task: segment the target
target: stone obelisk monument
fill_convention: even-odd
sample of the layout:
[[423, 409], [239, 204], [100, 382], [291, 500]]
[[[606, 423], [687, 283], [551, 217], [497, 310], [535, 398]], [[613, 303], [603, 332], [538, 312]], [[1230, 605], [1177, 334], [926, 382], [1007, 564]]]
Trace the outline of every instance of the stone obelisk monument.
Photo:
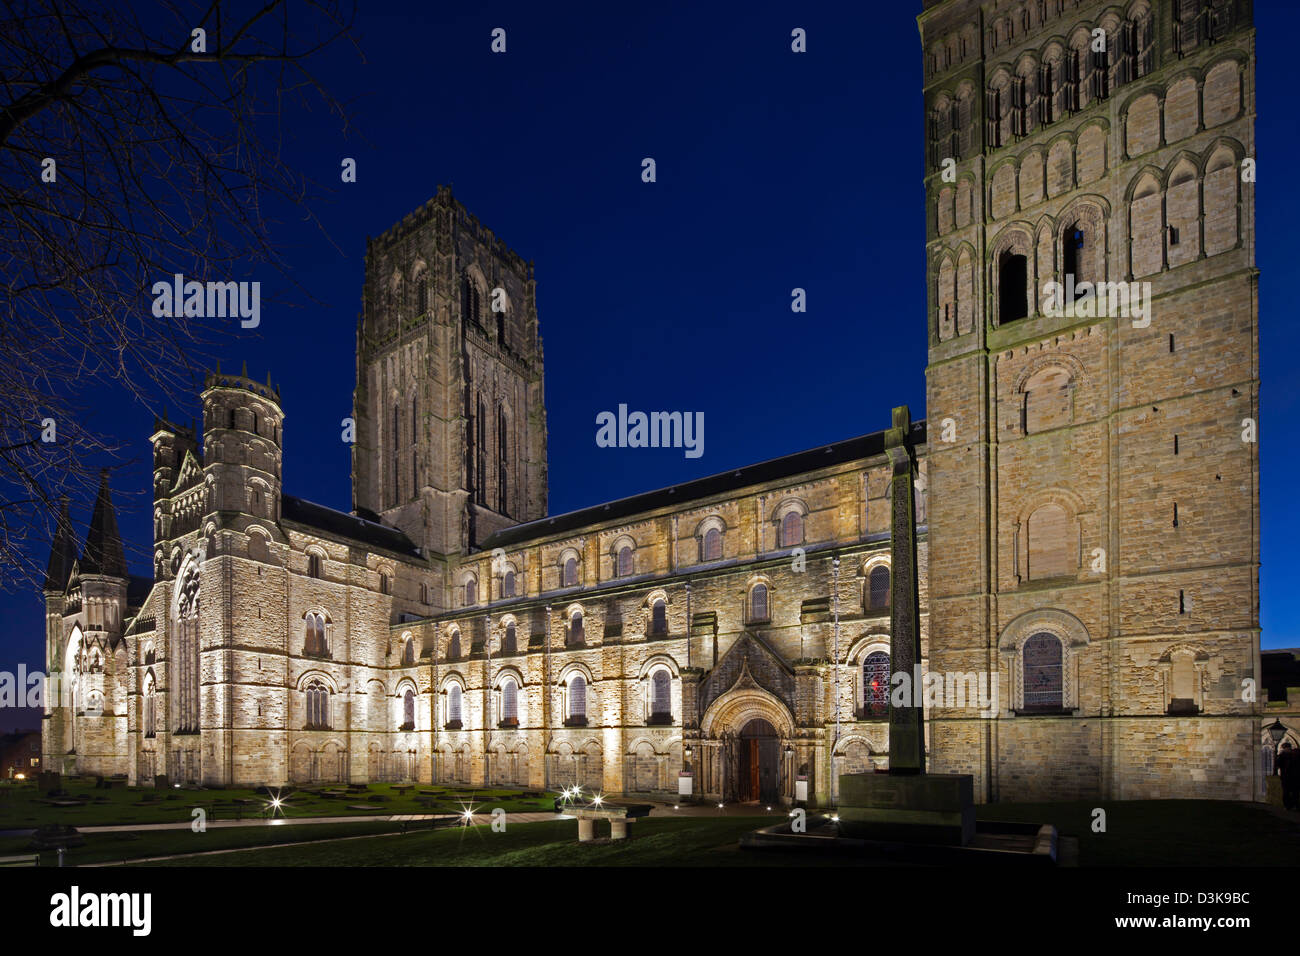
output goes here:
[[891, 467], [891, 675], [906, 675], [902, 685], [910, 693], [895, 695], [892, 678], [889, 713], [889, 774], [845, 774], [840, 777], [840, 825], [843, 835], [867, 840], [928, 844], [966, 845], [975, 833], [972, 775], [926, 773], [920, 618], [915, 491], [916, 466], [913, 430], [907, 406], [892, 409], [892, 427], [885, 432], [884, 449]]
[[916, 464], [910, 441], [911, 423], [909, 409], [904, 406], [892, 409], [892, 427], [885, 432], [885, 451], [891, 466], [891, 619], [890, 675], [905, 674], [912, 692], [901, 707], [891, 694], [889, 713], [889, 771], [891, 775], [923, 774], [925, 770], [923, 703], [920, 685], [921, 644], [914, 488]]

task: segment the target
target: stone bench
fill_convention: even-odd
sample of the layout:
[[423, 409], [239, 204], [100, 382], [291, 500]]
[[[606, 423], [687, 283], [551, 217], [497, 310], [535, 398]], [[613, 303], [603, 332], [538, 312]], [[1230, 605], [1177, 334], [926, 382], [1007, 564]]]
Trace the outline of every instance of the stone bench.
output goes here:
[[611, 840], [628, 839], [628, 825], [637, 818], [647, 816], [654, 807], [649, 804], [623, 805], [603, 804], [599, 806], [591, 805], [580, 807], [569, 806], [564, 810], [578, 819], [578, 842], [592, 842], [595, 837], [595, 822], [600, 819], [609, 819]]

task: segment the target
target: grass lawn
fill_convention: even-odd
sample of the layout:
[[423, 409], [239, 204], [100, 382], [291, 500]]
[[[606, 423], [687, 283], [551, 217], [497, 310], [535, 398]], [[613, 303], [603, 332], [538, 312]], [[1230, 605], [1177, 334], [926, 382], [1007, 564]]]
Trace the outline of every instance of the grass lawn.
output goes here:
[[[1078, 838], [1080, 866], [1132, 865], [1225, 866], [1294, 866], [1300, 862], [1300, 813], [1290, 821], [1255, 803], [1197, 800], [1116, 801], [1095, 800], [1038, 804], [992, 804], [977, 806], [977, 820], [1053, 823], [1061, 835]], [[1106, 832], [1092, 832], [1093, 812], [1098, 806], [1106, 810]]]
[[[583, 845], [577, 844], [577, 824], [572, 820], [508, 825], [504, 833], [494, 833], [488, 825], [466, 828], [454, 827], [414, 833], [401, 837], [234, 853], [149, 865], [256, 866], [540, 866], [782, 866], [815, 861], [792, 858], [787, 853], [759, 854], [739, 850], [738, 842], [742, 834], [785, 818], [775, 817], [669, 817], [640, 819], [631, 825], [632, 840]], [[852, 860], [827, 861], [848, 864]]]
[[[620, 866], [732, 866], [853, 865], [857, 861], [850, 857], [740, 851], [739, 836], [782, 817], [651, 817], [632, 824], [633, 841], [579, 846], [574, 821], [508, 825], [506, 833], [493, 833], [488, 826], [427, 831], [396, 838], [242, 852], [175, 862], [182, 865], [243, 866]], [[1063, 835], [1078, 838], [1081, 866], [1131, 865], [1292, 866], [1300, 859], [1300, 814], [1293, 823], [1257, 805], [1224, 801], [1127, 801], [1106, 803], [1106, 833], [1092, 832], [1093, 810], [1098, 800], [1043, 804], [998, 804], [978, 807], [979, 820], [1054, 823]]]
[[[338, 824], [303, 824], [211, 829], [203, 833], [181, 830], [97, 833], [84, 833], [85, 845], [67, 849], [64, 862], [65, 866], [113, 862], [166, 855], [350, 837], [367, 836], [401, 832], [402, 824], [376, 820], [360, 820]], [[0, 838], [0, 855], [30, 853], [27, 837]], [[57, 851], [48, 850], [41, 853], [41, 866], [57, 866]], [[407, 829], [412, 832], [430, 825], [412, 821]]]
[[[83, 806], [54, 806], [41, 801], [49, 800], [32, 781], [0, 784], [0, 830], [26, 828], [55, 823], [79, 826], [190, 821], [193, 808], [202, 807], [208, 811], [208, 819], [234, 819], [236, 812], [232, 802], [238, 799], [255, 801], [243, 807], [243, 817], [258, 816], [267, 798], [251, 790], [237, 788], [208, 790], [137, 788], [96, 789], [94, 778], [76, 780], [64, 778], [63, 786], [68, 800], [85, 801]], [[509, 812], [552, 809], [553, 794], [540, 798], [522, 798], [516, 790], [456, 789], [442, 786], [418, 785], [399, 793], [393, 784], [370, 784], [364, 792], [333, 796], [321, 792], [333, 785], [310, 790], [283, 788], [285, 817], [338, 816], [383, 816], [395, 814], [460, 812], [463, 801], [500, 806]], [[378, 809], [361, 811], [347, 809], [352, 805], [371, 805]]]

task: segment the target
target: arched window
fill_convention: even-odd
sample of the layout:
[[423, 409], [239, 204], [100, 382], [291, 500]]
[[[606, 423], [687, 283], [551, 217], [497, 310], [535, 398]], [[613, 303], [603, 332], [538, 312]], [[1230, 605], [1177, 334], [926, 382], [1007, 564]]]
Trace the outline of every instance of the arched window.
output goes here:
[[409, 688], [404, 692], [403, 703], [403, 723], [400, 729], [406, 731], [413, 731], [415, 728], [415, 696], [413, 691]]
[[999, 308], [999, 321], [1003, 323], [1024, 318], [1028, 315], [1027, 286], [1028, 266], [1026, 256], [1008, 251], [1002, 254], [998, 266]]
[[311, 656], [322, 657], [329, 656], [325, 618], [320, 613], [310, 612], [305, 617], [306, 632], [305, 637], [304, 653]]
[[799, 512], [791, 511], [784, 516], [781, 525], [781, 547], [786, 548], [793, 547], [802, 543], [804, 539], [803, 517]]
[[503, 576], [502, 589], [503, 598], [512, 598], [516, 596], [516, 583], [515, 572], [512, 570], [507, 570]]
[[463, 321], [480, 324], [480, 295], [477, 285], [468, 273], [462, 275], [461, 302]]
[[412, 666], [415, 662], [415, 654], [414, 643], [412, 639], [407, 638], [404, 644], [402, 658], [402, 666]]
[[[392, 414], [391, 432], [390, 437], [393, 455], [395, 459], [400, 438], [399, 418], [400, 414], [399, 407], [394, 403]], [[392, 498], [392, 503], [395, 507], [400, 501], [399, 477], [396, 459], [391, 470], [392, 478], [391, 490]]]
[[308, 572], [310, 577], [319, 579], [322, 575], [322, 562], [319, 554], [313, 552], [308, 554]]
[[513, 678], [506, 678], [502, 685], [501, 693], [502, 707], [502, 724], [515, 727], [518, 723], [518, 688]]
[[516, 626], [513, 622], [506, 626], [502, 644], [502, 653], [507, 654], [513, 654], [517, 653], [517, 639]]
[[448, 659], [458, 659], [461, 655], [461, 648], [460, 635], [458, 630], [452, 630], [448, 644]]
[[380, 593], [387, 595], [391, 595], [391, 579], [387, 572], [380, 572]]
[[578, 562], [576, 557], [571, 556], [565, 560], [563, 568], [562, 586], [567, 587], [576, 586], [578, 583]]
[[884, 565], [877, 565], [871, 569], [868, 579], [868, 609], [877, 610], [889, 608], [891, 601], [890, 588], [891, 584], [889, 567]]
[[173, 664], [177, 703], [172, 712], [175, 722], [168, 728], [181, 732], [195, 732], [199, 731], [200, 676], [198, 646], [199, 577], [196, 563], [188, 559], [182, 568], [176, 589], [177, 618], [174, 624], [175, 656]]
[[765, 584], [755, 584], [750, 593], [750, 622], [762, 622], [769, 620], [768, 597], [768, 590]]
[[710, 528], [704, 535], [702, 545], [702, 553], [701, 560], [706, 561], [722, 560], [722, 535], [720, 530], [716, 528]]
[[657, 635], [665, 635], [668, 631], [666, 607], [666, 601], [661, 598], [655, 600], [652, 609], [651, 633]]
[[587, 703], [586, 694], [586, 682], [584, 677], [580, 674], [572, 677], [569, 684], [568, 703], [568, 723], [586, 722]]
[[671, 720], [671, 675], [666, 669], [659, 669], [653, 675], [651, 681], [651, 719], [658, 718], [660, 722], [666, 722]]
[[447, 729], [459, 729], [462, 725], [462, 693], [459, 685], [454, 683], [447, 688]]
[[618, 550], [617, 559], [617, 575], [621, 577], [633, 574], [633, 552], [631, 546], [624, 546]]
[[583, 643], [585, 636], [583, 614], [582, 610], [577, 610], [573, 614], [570, 620], [569, 637], [569, 644], [575, 644]]
[[428, 283], [424, 275], [417, 276], [415, 281], [416, 291], [416, 310], [417, 316], [421, 316], [428, 312]]
[[1073, 406], [1073, 385], [1069, 371], [1057, 366], [1050, 366], [1035, 373], [1023, 384], [1022, 431], [1026, 434], [1033, 434], [1070, 424], [1072, 420]]
[[422, 604], [428, 605], [430, 602], [430, 596], [428, 584], [423, 581], [420, 585], [420, 600]]
[[1063, 681], [1062, 646], [1058, 637], [1048, 632], [1040, 632], [1033, 635], [1025, 642], [1022, 653], [1023, 663], [1024, 708], [1028, 711], [1038, 710], [1057, 711], [1063, 708]]
[[[508, 481], [509, 477], [509, 421], [503, 406], [498, 411], [497, 419], [498, 469], [498, 483], [497, 488], [498, 503], [497, 511], [506, 516], [509, 511]], [[498, 313], [498, 322], [499, 338], [504, 339], [504, 313]]]
[[144, 714], [145, 738], [156, 738], [156, 707], [155, 682], [152, 674], [149, 674], [146, 679], [144, 691]]
[[1071, 575], [1077, 571], [1077, 555], [1078, 539], [1066, 510], [1060, 504], [1048, 503], [1039, 507], [1028, 516], [1026, 531], [1025, 556], [1026, 577], [1032, 581]]
[[1086, 273], [1085, 264], [1087, 260], [1085, 249], [1086, 237], [1082, 222], [1077, 221], [1066, 227], [1062, 234], [1063, 254], [1063, 265], [1062, 282], [1068, 286], [1072, 275], [1074, 287], [1074, 299], [1079, 299], [1083, 294], [1083, 290], [1079, 288], [1082, 283], [1091, 280], [1091, 276]]
[[863, 662], [863, 717], [877, 717], [886, 715], [888, 710], [890, 682], [890, 661], [888, 653], [881, 651], [876, 651], [867, 655]]
[[1168, 713], [1175, 715], [1194, 715], [1200, 712], [1196, 699], [1197, 677], [1194, 654], [1175, 652], [1172, 658], [1170, 670], [1170, 697]]
[[477, 603], [477, 580], [472, 576], [466, 579], [464, 586], [464, 605], [471, 606]]
[[330, 729], [329, 698], [329, 691], [321, 682], [313, 680], [306, 688], [307, 729], [316, 730]]

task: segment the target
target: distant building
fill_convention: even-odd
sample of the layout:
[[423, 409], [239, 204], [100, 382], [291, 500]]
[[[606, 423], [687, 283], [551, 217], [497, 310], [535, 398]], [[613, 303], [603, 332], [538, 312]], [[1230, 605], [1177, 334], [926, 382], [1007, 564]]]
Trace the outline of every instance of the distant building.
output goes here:
[[20, 774], [27, 778], [33, 778], [41, 771], [42, 743], [40, 731], [16, 731], [9, 734], [0, 735], [0, 780], [12, 780]]
[[[1276, 750], [1287, 741], [1295, 748], [1300, 749], [1300, 647], [1261, 650], [1261, 669], [1265, 703], [1260, 749], [1263, 774], [1272, 775]], [[1280, 740], [1275, 742], [1270, 730], [1279, 720], [1286, 730]]]

